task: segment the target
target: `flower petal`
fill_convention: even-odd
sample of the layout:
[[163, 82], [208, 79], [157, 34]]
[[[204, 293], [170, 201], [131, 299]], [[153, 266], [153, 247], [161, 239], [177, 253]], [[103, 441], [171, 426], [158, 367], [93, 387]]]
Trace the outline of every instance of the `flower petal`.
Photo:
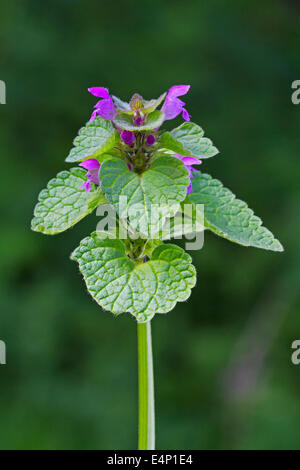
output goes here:
[[167, 97], [161, 109], [165, 116], [165, 120], [169, 120], [173, 119], [179, 115], [182, 111], [183, 108], [180, 101], [181, 100], [169, 98]]
[[91, 184], [90, 184], [89, 180], [85, 181], [80, 187], [81, 189], [85, 188], [85, 192], [89, 192], [91, 188]]
[[94, 121], [96, 117], [98, 112], [96, 111], [98, 110], [94, 110], [91, 115], [89, 122], [90, 122]]
[[[188, 166], [195, 164], [200, 164], [203, 162], [197, 158], [189, 156], [180, 156], [183, 158], [179, 158], [183, 161], [184, 165], [190, 165]], [[177, 153], [176, 155], [178, 155]]]
[[113, 120], [117, 113], [112, 100], [113, 99], [109, 98], [107, 99], [103, 99], [99, 104], [97, 107], [97, 111], [99, 115], [103, 118], [107, 120]]
[[185, 95], [189, 90], [190, 89], [190, 85], [176, 85], [172, 87], [169, 90], [167, 97], [171, 98], [175, 98], [179, 96]]
[[98, 170], [100, 167], [101, 166], [97, 159], [95, 159], [91, 158], [93, 159], [88, 159], [80, 163], [79, 166], [80, 166], [90, 171], [91, 170]]
[[93, 88], [88, 88], [88, 91], [92, 94], [97, 97], [104, 98], [109, 98], [109, 92], [107, 88], [101, 87], [91, 87]]
[[190, 183], [187, 189], [187, 194], [190, 194], [191, 193], [193, 189], [191, 180]]
[[186, 109], [184, 107], [182, 110], [182, 116], [185, 121], [190, 121], [190, 116]]
[[92, 182], [97, 185], [100, 185], [100, 181], [99, 177], [98, 170], [91, 170], [93, 171], [89, 171], [86, 176], [88, 176], [88, 180], [91, 182]]
[[190, 85], [177, 85], [170, 88], [167, 95], [161, 110], [165, 114], [165, 120], [175, 119], [173, 118], [177, 117], [182, 111], [182, 118], [188, 121], [190, 117], [187, 111], [184, 109], [185, 103], [177, 97], [184, 95], [189, 91]]

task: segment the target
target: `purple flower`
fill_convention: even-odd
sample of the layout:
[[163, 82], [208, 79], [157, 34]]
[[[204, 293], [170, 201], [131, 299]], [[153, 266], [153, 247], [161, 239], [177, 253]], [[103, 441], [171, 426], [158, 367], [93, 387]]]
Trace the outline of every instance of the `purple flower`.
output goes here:
[[94, 87], [87, 90], [95, 96], [102, 98], [94, 107], [95, 109], [91, 116], [90, 121], [93, 121], [98, 114], [103, 118], [107, 120], [113, 120], [117, 113], [112, 99], [109, 94], [109, 92], [106, 88], [102, 87]]
[[192, 167], [192, 165], [202, 164], [202, 161], [194, 157], [187, 156], [183, 156], [179, 154], [175, 153], [174, 156], [175, 157], [179, 159], [183, 162], [185, 167], [187, 168], [190, 181], [190, 183], [187, 189], [187, 194], [190, 194], [192, 191], [192, 183], [191, 181], [194, 176], [192, 172], [199, 171]]
[[124, 129], [121, 133], [121, 137], [123, 141], [126, 145], [131, 146], [134, 142], [135, 137], [134, 132], [129, 131], [125, 130]]
[[148, 146], [152, 146], [155, 142], [156, 140], [154, 135], [153, 134], [149, 134], [147, 137], [146, 141], [146, 145]]
[[87, 170], [88, 170], [86, 174], [86, 175], [88, 179], [79, 187], [81, 188], [85, 188], [85, 192], [89, 192], [91, 188], [91, 182], [97, 185], [101, 184], [100, 183], [99, 174], [100, 163], [98, 161], [98, 160], [91, 158], [93, 159], [88, 159], [80, 163], [79, 165]]
[[165, 120], [173, 119], [181, 113], [184, 120], [189, 121], [190, 119], [190, 115], [184, 107], [185, 103], [177, 97], [184, 95], [189, 91], [190, 85], [177, 85], [172, 87], [171, 87], [166, 97], [163, 105], [161, 110], [165, 116]]
[[142, 125], [144, 121], [142, 116], [138, 115], [137, 116], [134, 120], [134, 122], [137, 126], [141, 126]]

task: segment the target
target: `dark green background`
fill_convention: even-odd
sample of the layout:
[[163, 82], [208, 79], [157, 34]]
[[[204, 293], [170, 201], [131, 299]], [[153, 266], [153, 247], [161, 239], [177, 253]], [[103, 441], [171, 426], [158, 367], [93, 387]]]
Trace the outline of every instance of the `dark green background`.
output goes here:
[[291, 82], [300, 78], [299, 55], [299, 11], [297, 2], [271, 1], [128, 1], [124, 2], [51, 0], [41, 2], [11, 0], [1, 5], [0, 28], [0, 79], [7, 83], [7, 104], [0, 106], [1, 191], [0, 272], [1, 289], [0, 338], [7, 342], [7, 365], [0, 366], [0, 449], [135, 449], [137, 438], [136, 324], [132, 317], [125, 314], [117, 318], [99, 308], [87, 294], [76, 264], [69, 260], [69, 255], [83, 237], [95, 228], [98, 219], [93, 214], [71, 230], [56, 237], [47, 237], [30, 231], [30, 221], [38, 193], [57, 172], [69, 166], [64, 161], [78, 129], [88, 118], [95, 100], [86, 90], [91, 86], [105, 86], [125, 100], [138, 90], [146, 98], [155, 97], [174, 84], [192, 84], [185, 101], [194, 121], [200, 124], [222, 153], [202, 165], [203, 169], [221, 180], [252, 207], [286, 247], [285, 254], [243, 248], [206, 232], [204, 248], [192, 254], [198, 273], [198, 282], [189, 301], [179, 305], [167, 315], [157, 315], [153, 321], [158, 449], [270, 449], [300, 448], [300, 367], [291, 363], [291, 342], [300, 338], [299, 300], [299, 191], [300, 167], [299, 144], [300, 107], [291, 103]]

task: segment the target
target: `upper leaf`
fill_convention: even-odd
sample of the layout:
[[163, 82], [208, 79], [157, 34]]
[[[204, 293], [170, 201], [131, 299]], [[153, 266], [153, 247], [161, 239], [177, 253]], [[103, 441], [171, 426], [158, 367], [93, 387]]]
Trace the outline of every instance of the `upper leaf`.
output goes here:
[[[148, 114], [154, 111], [162, 102], [166, 96], [167, 93], [163, 93], [160, 97], [156, 99], [146, 100], [142, 100], [142, 106], [140, 109], [144, 114]], [[112, 97], [114, 102], [119, 112], [127, 114], [130, 115], [135, 115], [133, 114], [137, 111], [136, 110], [131, 108], [129, 103], [127, 103], [121, 100], [118, 97], [114, 96]]]
[[212, 142], [210, 139], [203, 137], [204, 132], [201, 127], [191, 122], [186, 122], [169, 132], [163, 133], [160, 138], [160, 146], [168, 149], [185, 156], [193, 156], [204, 159], [209, 158], [217, 154], [218, 152], [217, 148], [213, 146]]
[[100, 204], [107, 202], [100, 188], [92, 184], [91, 192], [86, 192], [79, 187], [86, 181], [85, 175], [86, 171], [81, 168], [73, 168], [69, 171], [62, 171], [53, 179], [49, 181], [47, 188], [42, 190], [39, 195], [39, 201], [34, 210], [34, 217], [31, 223], [31, 228], [35, 231], [50, 235], [56, 234], [68, 229], [94, 210]]
[[154, 238], [161, 227], [164, 218], [175, 214], [179, 207], [179, 203], [184, 200], [189, 182], [188, 172], [181, 161], [173, 157], [169, 156], [158, 158], [152, 163], [151, 167], [140, 175], [129, 170], [125, 162], [116, 158], [108, 160], [101, 165], [100, 174], [101, 187], [109, 202], [115, 206], [120, 217], [126, 218], [128, 217], [132, 230], [148, 237]]
[[108, 238], [103, 238], [102, 234], [96, 232], [81, 241], [80, 245], [72, 254], [71, 258], [78, 262], [89, 292], [101, 307], [117, 315], [128, 311], [140, 322], [148, 321], [157, 313], [166, 313], [174, 308], [175, 304], [185, 300], [190, 296], [191, 290], [196, 281], [196, 273], [190, 257], [182, 248], [174, 245], [160, 245], [153, 250], [151, 260], [145, 263], [137, 264], [126, 255], [125, 245], [122, 241]]
[[131, 111], [130, 104], [120, 99], [119, 97], [112, 95], [112, 97], [114, 104], [119, 111]]
[[195, 204], [204, 204], [204, 212], [205, 226], [216, 234], [236, 243], [246, 246], [251, 246], [276, 251], [283, 251], [282, 245], [267, 228], [263, 227], [261, 219], [254, 215], [253, 211], [249, 208], [246, 203], [236, 198], [234, 194], [228, 189], [224, 187], [220, 181], [213, 179], [210, 175], [197, 172], [192, 180], [193, 186], [193, 192], [189, 195], [188, 199]]
[[148, 130], [152, 130], [157, 128], [161, 126], [164, 120], [164, 114], [161, 112], [156, 110], [147, 115], [145, 119], [145, 124], [138, 126], [134, 124], [132, 116], [124, 113], [119, 114], [115, 117], [114, 122], [116, 125], [122, 129], [136, 132], [140, 132]]
[[81, 161], [89, 157], [96, 157], [99, 155], [107, 152], [115, 146], [119, 139], [119, 134], [114, 127], [111, 121], [106, 120], [99, 116], [98, 116], [92, 121], [87, 123], [86, 126], [81, 128], [78, 135], [74, 140], [74, 145], [66, 159], [67, 162], [76, 162]]
[[166, 92], [161, 95], [160, 96], [159, 98], [146, 101], [145, 102], [143, 111], [149, 113], [153, 111], [162, 103], [165, 98], [167, 94]]

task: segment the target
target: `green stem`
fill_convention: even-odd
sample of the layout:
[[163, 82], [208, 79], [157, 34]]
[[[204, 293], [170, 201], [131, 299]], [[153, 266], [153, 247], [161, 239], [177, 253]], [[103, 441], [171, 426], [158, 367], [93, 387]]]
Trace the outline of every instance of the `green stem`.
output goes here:
[[155, 450], [155, 423], [154, 400], [153, 362], [152, 355], [151, 324], [152, 323], [149, 322], [145, 323], [138, 323], [137, 327], [138, 341], [138, 369], [139, 391], [139, 435], [138, 450]]

